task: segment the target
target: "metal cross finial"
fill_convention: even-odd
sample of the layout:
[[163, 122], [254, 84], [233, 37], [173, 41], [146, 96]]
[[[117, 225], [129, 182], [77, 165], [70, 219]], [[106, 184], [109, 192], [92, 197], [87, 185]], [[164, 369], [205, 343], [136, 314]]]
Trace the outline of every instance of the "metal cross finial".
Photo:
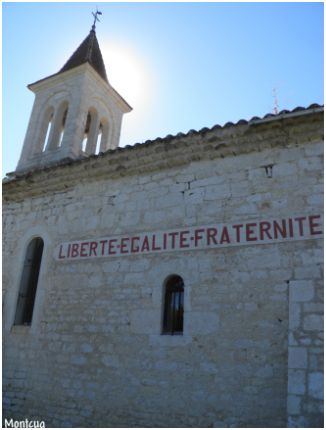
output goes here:
[[100, 22], [99, 17], [98, 19], [97, 15], [102, 15], [102, 12], [101, 12], [97, 10], [96, 10], [95, 14], [93, 11], [92, 14], [94, 17], [94, 24], [93, 22], [92, 30], [95, 31], [96, 21]]

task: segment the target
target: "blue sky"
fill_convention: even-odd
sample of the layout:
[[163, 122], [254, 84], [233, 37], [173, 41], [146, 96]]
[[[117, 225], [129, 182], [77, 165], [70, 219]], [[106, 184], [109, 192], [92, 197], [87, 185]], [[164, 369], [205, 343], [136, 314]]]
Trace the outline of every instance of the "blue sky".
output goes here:
[[[106, 66], [109, 81], [134, 109], [123, 120], [120, 146], [196, 129], [263, 115], [272, 112], [275, 104], [272, 89], [276, 89], [279, 110], [318, 103], [323, 105], [323, 3], [97, 3], [103, 14], [97, 28], [97, 35]], [[3, 175], [16, 169], [35, 96], [25, 87], [31, 83], [57, 72], [87, 35], [92, 25], [91, 11], [96, 7], [96, 3], [3, 3]]]

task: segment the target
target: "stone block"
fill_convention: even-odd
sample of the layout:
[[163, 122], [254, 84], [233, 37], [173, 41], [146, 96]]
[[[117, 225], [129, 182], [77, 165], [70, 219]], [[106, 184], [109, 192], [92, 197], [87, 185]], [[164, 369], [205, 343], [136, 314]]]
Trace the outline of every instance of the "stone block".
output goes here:
[[299, 328], [301, 320], [301, 305], [300, 303], [296, 303], [290, 302], [289, 305], [289, 328], [292, 330]]
[[214, 185], [206, 186], [204, 190], [205, 190], [205, 193], [204, 200], [217, 200], [226, 198], [230, 196], [230, 188], [229, 184], [222, 184], [218, 185]]
[[321, 276], [318, 266], [302, 266], [304, 267], [295, 268], [294, 273], [294, 277], [299, 280], [303, 280], [305, 279], [309, 280], [317, 278], [320, 278]]
[[212, 176], [207, 176], [209, 177], [198, 180], [195, 180], [190, 183], [190, 188], [206, 187], [212, 185], [221, 184], [226, 181], [224, 176], [218, 176], [213, 174]]
[[138, 334], [159, 334], [161, 329], [160, 325], [161, 319], [160, 310], [143, 309], [139, 310], [134, 310], [130, 312], [130, 332]]
[[299, 369], [303, 368], [303, 369], [307, 368], [307, 348], [303, 347], [292, 347], [292, 346], [288, 348], [288, 365], [289, 369]]
[[305, 303], [303, 306], [304, 313], [305, 312], [316, 312], [323, 313], [324, 309], [324, 307], [323, 303]]
[[323, 205], [323, 196], [320, 192], [320, 194], [313, 194], [308, 196], [307, 199], [307, 203], [313, 207], [318, 206], [322, 207]]
[[85, 356], [81, 355], [73, 355], [71, 359], [71, 363], [75, 365], [84, 365], [86, 363], [86, 359]]
[[291, 176], [296, 173], [297, 169], [297, 166], [295, 162], [289, 162], [285, 163], [278, 163], [273, 166], [273, 177], [281, 176], [285, 176], [289, 175]]
[[322, 155], [324, 150], [324, 142], [321, 142], [317, 143], [311, 143], [306, 145], [304, 149], [304, 151], [307, 156], [311, 156]]
[[288, 345], [294, 346], [298, 346], [298, 343], [294, 336], [292, 332], [289, 332], [288, 339]]
[[287, 404], [287, 410], [288, 414], [292, 415], [299, 415], [301, 411], [301, 404], [302, 398], [301, 396], [293, 395], [288, 395]]
[[216, 332], [219, 326], [219, 320], [218, 315], [214, 312], [197, 312], [193, 311], [186, 314], [185, 317], [186, 326], [185, 329], [193, 335], [205, 335]]
[[322, 162], [322, 158], [318, 156], [314, 156], [310, 157], [306, 157], [299, 160], [298, 163], [300, 169], [303, 169], [307, 171], [315, 171], [313, 170], [321, 171], [323, 168]]
[[304, 416], [300, 415], [301, 416], [295, 415], [293, 416], [289, 416], [288, 419], [288, 423], [287, 427], [290, 428], [301, 428], [308, 427], [307, 422], [307, 421]]
[[184, 172], [186, 173], [182, 173], [175, 176], [175, 179], [176, 183], [187, 183], [195, 180], [195, 173], [188, 173]]
[[270, 365], [266, 365], [258, 369], [258, 370], [255, 375], [256, 377], [263, 378], [271, 378], [273, 375], [273, 367]]
[[268, 179], [266, 175], [265, 168], [261, 167], [257, 168], [255, 168], [249, 169], [248, 174], [249, 180], [251, 181], [255, 181], [264, 180]]
[[288, 374], [288, 393], [291, 394], [304, 395], [306, 391], [306, 372], [303, 370], [297, 370], [289, 369]]
[[324, 322], [323, 315], [317, 314], [309, 314], [311, 315], [307, 315], [304, 317], [303, 326], [304, 329], [310, 331], [321, 331], [324, 326]]
[[250, 187], [248, 183], [244, 182], [239, 182], [235, 183], [231, 183], [231, 186], [230, 190], [232, 198], [242, 196], [248, 196], [248, 195], [250, 191]]
[[189, 190], [184, 193], [185, 203], [188, 204], [202, 204], [204, 197], [205, 190], [202, 188], [197, 188], [199, 189]]
[[81, 346], [81, 351], [85, 353], [89, 353], [93, 352], [93, 348], [94, 349], [92, 345], [87, 343], [83, 343]]
[[305, 302], [310, 301], [313, 299], [314, 295], [314, 290], [313, 283], [310, 281], [291, 281], [289, 287], [289, 294], [290, 302]]
[[324, 385], [323, 380], [324, 382], [324, 376], [322, 372], [313, 372], [315, 373], [310, 373], [308, 376], [308, 394], [312, 397], [321, 400], [323, 400], [324, 396]]

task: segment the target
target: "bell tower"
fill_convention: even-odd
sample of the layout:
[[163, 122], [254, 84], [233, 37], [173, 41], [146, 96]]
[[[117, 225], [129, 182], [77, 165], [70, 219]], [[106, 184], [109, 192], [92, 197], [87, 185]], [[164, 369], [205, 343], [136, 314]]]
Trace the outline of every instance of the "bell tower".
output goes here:
[[95, 24], [98, 12], [94, 15], [95, 19], [90, 33], [71, 56], [59, 72], [31, 84], [27, 86], [35, 95], [34, 103], [19, 162], [15, 172], [21, 172], [40, 168], [67, 160], [73, 160], [106, 151], [118, 147], [123, 114], [131, 111], [131, 107], [114, 89], [109, 83], [95, 31]]

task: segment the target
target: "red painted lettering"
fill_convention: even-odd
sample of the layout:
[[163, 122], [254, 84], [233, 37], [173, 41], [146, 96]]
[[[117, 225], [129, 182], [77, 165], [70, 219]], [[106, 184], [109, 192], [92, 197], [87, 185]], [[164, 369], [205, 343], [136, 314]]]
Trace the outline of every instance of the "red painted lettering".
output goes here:
[[291, 218], [288, 220], [289, 224], [289, 237], [293, 237], [294, 233], [293, 228], [293, 220]]
[[64, 254], [63, 256], [62, 253], [63, 245], [60, 245], [59, 254], [58, 258], [61, 259], [65, 259], [66, 258]]
[[180, 234], [180, 248], [189, 248], [188, 238], [187, 236], [189, 233], [189, 231], [181, 231]]
[[[246, 241], [256, 241], [257, 239], [258, 238], [254, 235], [255, 233], [254, 227], [255, 227], [258, 225], [255, 223], [250, 223], [246, 224]], [[253, 235], [255, 236], [252, 236]]]
[[163, 235], [163, 249], [165, 250], [167, 247], [167, 235], [165, 232]]
[[273, 224], [274, 237], [276, 240], [279, 236], [279, 233], [283, 239], [287, 237], [286, 224], [286, 220], [284, 219], [282, 219], [282, 226], [276, 221], [274, 219]]
[[129, 238], [122, 238], [120, 244], [120, 250], [122, 254], [124, 254], [128, 253], [128, 247], [126, 242], [129, 241]]
[[81, 242], [80, 249], [80, 256], [83, 257], [88, 257], [88, 255], [86, 251], [87, 247], [87, 245], [90, 243], [88, 242], [83, 242], [82, 244]]
[[203, 237], [201, 233], [202, 233], [206, 230], [202, 229], [196, 229], [195, 232], [194, 240], [195, 242], [195, 247], [197, 247], [198, 243]]
[[316, 235], [321, 234], [324, 232], [321, 230], [314, 230], [317, 228], [322, 226], [318, 223], [314, 223], [315, 218], [316, 219], [320, 219], [322, 217], [319, 215], [312, 215], [307, 218], [309, 218], [309, 222], [310, 234], [312, 235]]
[[260, 225], [260, 240], [264, 240], [264, 233], [270, 239], [272, 239], [272, 237], [269, 231], [271, 228], [271, 223], [266, 221], [261, 221], [259, 225]]
[[70, 256], [71, 248], [71, 244], [69, 244], [68, 247], [67, 254], [67, 258], [70, 258], [71, 254]]
[[152, 236], [152, 251], [156, 251], [161, 250], [161, 247], [157, 246], [156, 241], [156, 236], [154, 233]]
[[303, 236], [304, 235], [303, 228], [303, 222], [306, 218], [305, 216], [303, 217], [298, 217], [293, 219], [298, 222], [299, 228], [299, 232], [300, 236]]
[[140, 240], [140, 237], [139, 237], [135, 236], [137, 237], [132, 237], [131, 242], [131, 253], [138, 253], [139, 251], [139, 246], [135, 246], [135, 242]]
[[220, 242], [221, 244], [226, 243], [230, 243], [229, 233], [227, 228], [225, 225], [222, 230], [221, 238]]
[[108, 242], [108, 251], [109, 255], [114, 255], [117, 253], [114, 251], [115, 243], [118, 241], [115, 239], [110, 239]]
[[141, 252], [148, 251], [150, 250], [149, 245], [149, 241], [147, 236], [147, 234], [144, 238], [141, 249]]
[[178, 235], [178, 232], [171, 232], [167, 234], [172, 238], [171, 247], [173, 249], [175, 249], [176, 236]]
[[78, 252], [79, 248], [79, 244], [77, 243], [73, 244], [72, 245], [71, 257], [74, 258], [78, 257], [79, 253]]
[[92, 241], [91, 243], [90, 241], [90, 249], [89, 256], [91, 257], [93, 253], [95, 257], [97, 256], [97, 252], [96, 251], [98, 244], [96, 241]]
[[241, 241], [240, 230], [243, 226], [243, 224], [239, 224], [235, 225], [232, 225], [233, 228], [236, 229], [236, 241], [239, 243]]
[[218, 245], [218, 242], [216, 238], [217, 234], [217, 229], [215, 228], [207, 228], [207, 232], [206, 230], [207, 236], [207, 245], [210, 246], [211, 244], [211, 242], [216, 245]]
[[101, 250], [101, 255], [103, 256], [105, 253], [105, 245], [107, 242], [107, 240], [101, 240], [99, 243], [102, 245]]

